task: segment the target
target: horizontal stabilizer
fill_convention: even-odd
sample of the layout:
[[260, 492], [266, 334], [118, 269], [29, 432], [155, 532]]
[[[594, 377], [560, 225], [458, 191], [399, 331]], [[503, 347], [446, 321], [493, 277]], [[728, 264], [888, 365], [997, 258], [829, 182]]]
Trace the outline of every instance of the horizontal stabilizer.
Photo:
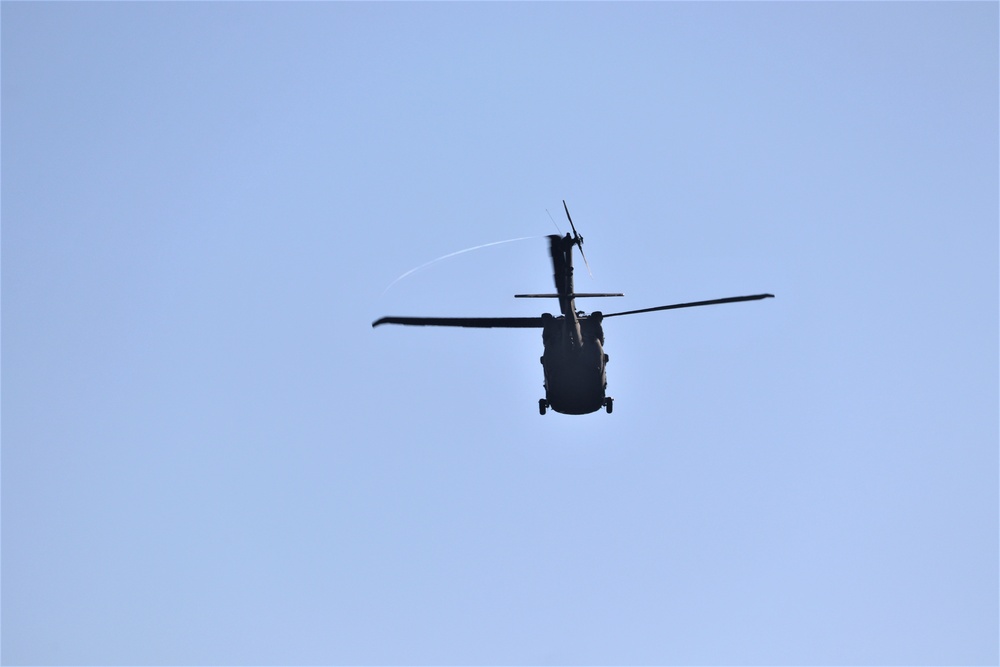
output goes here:
[[[572, 293], [574, 294], [565, 295], [569, 298], [611, 297], [623, 297], [624, 293]], [[559, 298], [560, 294], [516, 294], [513, 298]]]

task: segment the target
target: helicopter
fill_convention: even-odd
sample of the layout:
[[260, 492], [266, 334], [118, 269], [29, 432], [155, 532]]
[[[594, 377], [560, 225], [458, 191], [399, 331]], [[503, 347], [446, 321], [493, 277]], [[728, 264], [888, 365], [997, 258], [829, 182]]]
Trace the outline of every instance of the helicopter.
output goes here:
[[563, 205], [573, 233], [548, 236], [556, 294], [516, 294], [514, 298], [558, 298], [560, 316], [545, 313], [538, 317], [383, 317], [371, 323], [373, 328], [384, 324], [478, 328], [542, 328], [543, 354], [540, 359], [544, 372], [545, 397], [538, 401], [539, 414], [544, 415], [549, 407], [555, 412], [572, 415], [590, 414], [604, 408], [609, 415], [613, 411], [614, 399], [607, 395], [606, 366], [610, 359], [604, 350], [603, 320], [613, 317], [685, 308], [759, 300], [773, 298], [774, 294], [759, 294], [674, 304], [612, 313], [578, 311], [575, 302], [576, 298], [623, 297], [623, 293], [579, 293], [574, 290], [573, 250], [578, 248], [589, 272], [589, 264], [583, 251], [583, 238], [575, 228], [565, 200]]

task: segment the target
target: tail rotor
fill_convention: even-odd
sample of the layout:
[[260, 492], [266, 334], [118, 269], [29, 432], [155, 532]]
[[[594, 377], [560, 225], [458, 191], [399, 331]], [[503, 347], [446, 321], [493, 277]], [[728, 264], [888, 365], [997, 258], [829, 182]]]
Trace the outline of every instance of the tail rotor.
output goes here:
[[573, 241], [580, 250], [583, 259], [589, 275], [593, 278], [593, 275], [582, 247], [584, 239], [577, 231], [571, 217], [565, 200], [563, 200], [564, 209], [572, 229], [573, 233]]

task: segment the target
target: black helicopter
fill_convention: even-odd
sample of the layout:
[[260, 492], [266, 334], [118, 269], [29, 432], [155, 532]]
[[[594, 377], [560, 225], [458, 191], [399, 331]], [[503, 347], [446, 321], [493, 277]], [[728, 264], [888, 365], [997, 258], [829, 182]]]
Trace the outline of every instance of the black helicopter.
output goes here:
[[538, 402], [540, 414], [544, 415], [548, 407], [559, 413], [579, 415], [595, 412], [603, 407], [609, 414], [613, 411], [614, 399], [606, 395], [606, 366], [610, 358], [604, 351], [603, 319], [611, 317], [691, 307], [759, 300], [774, 297], [770, 293], [675, 304], [607, 314], [596, 311], [589, 314], [576, 310], [575, 299], [586, 297], [622, 297], [622, 293], [575, 293], [573, 279], [573, 247], [578, 247], [586, 265], [586, 258], [582, 249], [583, 237], [578, 234], [564, 199], [563, 205], [573, 233], [564, 236], [550, 235], [549, 240], [556, 290], [556, 294], [517, 294], [514, 298], [558, 298], [561, 315], [544, 314], [538, 317], [466, 318], [436, 317], [383, 317], [373, 322], [372, 327], [387, 324], [481, 328], [542, 328], [544, 351], [541, 360], [544, 370], [544, 387], [547, 395]]

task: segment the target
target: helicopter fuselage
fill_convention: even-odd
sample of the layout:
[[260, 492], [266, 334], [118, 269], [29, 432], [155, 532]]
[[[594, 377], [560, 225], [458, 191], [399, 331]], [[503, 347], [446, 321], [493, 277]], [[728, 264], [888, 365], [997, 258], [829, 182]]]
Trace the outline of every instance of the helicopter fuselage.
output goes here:
[[540, 360], [544, 369], [544, 383], [546, 397], [539, 402], [540, 411], [550, 408], [557, 412], [574, 415], [591, 413], [608, 407], [606, 368], [608, 356], [604, 351], [603, 343], [604, 339], [599, 312], [587, 317], [568, 319], [564, 317], [542, 316], [544, 353]]
[[563, 414], [586, 414], [605, 408], [608, 412], [612, 412], [613, 400], [606, 396], [606, 365], [608, 358], [604, 351], [603, 316], [599, 311], [588, 316], [576, 310], [573, 274], [573, 247], [582, 243], [582, 238], [567, 234], [562, 237], [554, 235], [549, 237], [553, 270], [561, 316], [542, 315], [544, 352], [541, 361], [544, 369], [546, 397], [538, 402], [541, 415], [548, 407]]

